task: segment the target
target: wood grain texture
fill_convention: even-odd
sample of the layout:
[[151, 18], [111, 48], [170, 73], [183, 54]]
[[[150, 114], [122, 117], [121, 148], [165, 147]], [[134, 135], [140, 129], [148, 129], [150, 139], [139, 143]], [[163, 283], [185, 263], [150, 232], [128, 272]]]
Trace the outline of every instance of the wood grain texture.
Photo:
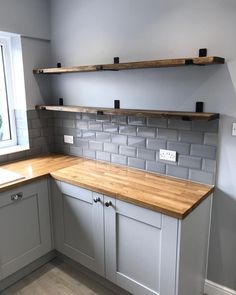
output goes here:
[[76, 66], [70, 67], [50, 68], [46, 68], [34, 69], [33, 72], [35, 74], [52, 74], [84, 72], [105, 71], [114, 71], [134, 69], [152, 68], [171, 67], [183, 66], [194, 65], [205, 65], [220, 64], [224, 64], [225, 61], [223, 57], [210, 56], [208, 57], [195, 57], [185, 58], [169, 59], [157, 60], [147, 61], [131, 62], [115, 64], [94, 65]]
[[1, 168], [7, 169], [23, 175], [26, 178], [0, 186], [0, 192], [8, 190], [50, 175], [56, 179], [86, 188], [96, 192], [120, 199], [131, 203], [181, 219], [185, 217], [202, 201], [213, 192], [214, 188], [213, 186], [195, 183], [190, 181], [177, 179], [172, 177], [163, 176], [117, 165], [65, 155], [49, 155], [21, 161], [1, 166]]
[[202, 201], [213, 192], [214, 186], [200, 184], [189, 181], [159, 175], [111, 164], [91, 160], [83, 159], [80, 163], [51, 173], [52, 177], [58, 180], [64, 181], [103, 194], [137, 205], [181, 219], [185, 217]]
[[70, 112], [91, 113], [95, 114], [112, 115], [124, 115], [128, 116], [147, 117], [173, 118], [187, 120], [187, 121], [194, 120], [203, 120], [208, 121], [220, 118], [218, 113], [194, 112], [171, 111], [159, 110], [161, 111], [156, 110], [152, 110], [130, 109], [120, 109], [106, 108], [98, 107], [72, 106], [65, 106], [43, 105], [39, 105], [34, 108], [41, 110], [59, 111]]
[[70, 166], [80, 162], [81, 160], [80, 158], [71, 156], [63, 155], [46, 155], [48, 156], [43, 156], [26, 160], [19, 161], [5, 165], [3, 165], [0, 167], [17, 173], [25, 177], [23, 179], [2, 185], [0, 187], [0, 192], [20, 186], [26, 183], [29, 183], [41, 178], [50, 176], [50, 172]]

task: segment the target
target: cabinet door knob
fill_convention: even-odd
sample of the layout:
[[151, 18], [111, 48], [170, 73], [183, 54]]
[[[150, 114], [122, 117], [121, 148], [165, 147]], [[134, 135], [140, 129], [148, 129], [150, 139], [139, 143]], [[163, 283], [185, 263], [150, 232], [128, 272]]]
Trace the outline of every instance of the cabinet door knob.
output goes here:
[[23, 195], [23, 193], [21, 192], [16, 194], [15, 194], [11, 196], [11, 200], [14, 201], [18, 201], [22, 199]]
[[105, 204], [106, 207], [108, 207], [112, 206], [112, 202], [110, 201], [106, 201]]
[[97, 197], [93, 199], [94, 203], [96, 203], [101, 202], [101, 201], [100, 197]]

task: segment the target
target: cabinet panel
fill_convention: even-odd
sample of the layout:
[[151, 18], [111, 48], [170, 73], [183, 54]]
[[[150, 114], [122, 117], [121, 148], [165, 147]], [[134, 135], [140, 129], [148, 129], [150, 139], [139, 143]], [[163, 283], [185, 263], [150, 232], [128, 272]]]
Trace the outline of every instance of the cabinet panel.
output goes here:
[[93, 234], [93, 216], [92, 203], [81, 200], [62, 193], [63, 209], [64, 231], [64, 239], [65, 245], [82, 253], [89, 256], [94, 259]]
[[121, 214], [117, 214], [116, 218], [117, 234], [117, 271], [120, 276], [137, 282], [153, 290], [159, 290], [159, 280], [158, 280], [160, 273], [160, 246], [161, 230], [158, 228], [128, 216], [125, 216]]
[[[1, 238], [0, 247], [0, 260], [2, 276], [3, 279], [51, 250], [51, 235], [49, 209], [48, 190], [47, 181], [40, 181], [35, 183], [34, 183], [0, 194], [0, 234]], [[19, 197], [16, 201], [14, 199], [14, 198], [17, 193]]]
[[40, 223], [39, 219], [38, 200], [38, 194], [28, 197], [15, 204], [10, 204], [4, 207], [0, 207], [0, 224], [1, 242], [0, 244], [1, 262], [3, 265], [9, 263], [16, 258], [31, 250], [35, 248], [41, 244]]
[[55, 244], [57, 250], [90, 269], [104, 276], [104, 237], [103, 214], [103, 196], [85, 189], [81, 188], [62, 182], [52, 180], [53, 198], [53, 218], [54, 222]]
[[178, 224], [177, 220], [155, 212], [124, 202], [107, 197], [103, 201], [113, 203], [110, 207], [105, 209], [105, 221], [106, 275], [107, 278], [133, 294], [140, 295], [152, 295], [156, 294], [175, 295], [175, 287], [176, 255]]

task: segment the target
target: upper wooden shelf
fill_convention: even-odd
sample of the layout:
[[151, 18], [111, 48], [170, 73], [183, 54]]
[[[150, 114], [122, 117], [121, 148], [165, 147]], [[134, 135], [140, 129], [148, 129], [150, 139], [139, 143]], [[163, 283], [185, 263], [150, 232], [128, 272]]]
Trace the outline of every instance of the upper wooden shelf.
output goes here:
[[39, 105], [34, 108], [40, 110], [63, 111], [68, 112], [91, 113], [101, 115], [124, 115], [128, 116], [147, 117], [173, 118], [191, 121], [192, 120], [201, 120], [209, 121], [220, 118], [218, 113], [194, 112], [171, 111], [169, 111], [159, 110], [161, 111], [153, 110], [127, 109], [115, 109], [111, 108], [93, 107], [69, 106], [63, 106], [43, 105]]
[[34, 69], [33, 72], [35, 74], [55, 74], [70, 73], [83, 72], [106, 71], [115, 71], [133, 69], [154, 68], [169, 67], [173, 67], [193, 65], [207, 65], [220, 64], [224, 64], [225, 59], [221, 57], [212, 56], [207, 57], [197, 57], [170, 59], [159, 60], [147, 61], [132, 62], [112, 64], [96, 65], [80, 66], [66, 67], [48, 68], [44, 68]]

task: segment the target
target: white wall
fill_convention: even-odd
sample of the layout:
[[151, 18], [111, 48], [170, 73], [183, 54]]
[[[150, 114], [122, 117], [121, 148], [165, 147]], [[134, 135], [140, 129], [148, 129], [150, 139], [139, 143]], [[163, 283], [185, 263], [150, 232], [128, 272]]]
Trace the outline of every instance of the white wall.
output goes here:
[[98, 64], [112, 62], [114, 56], [119, 56], [122, 61], [146, 60], [197, 55], [198, 48], [205, 47], [209, 48], [209, 55], [217, 55], [226, 57], [227, 63], [223, 66], [153, 69], [130, 71], [95, 73], [85, 73], [55, 76], [53, 80], [54, 96], [54, 103], [59, 97], [63, 97], [65, 104], [100, 106], [113, 106], [113, 99], [120, 99], [122, 107], [154, 109], [183, 110], [194, 110], [195, 101], [200, 100], [205, 102], [205, 111], [218, 112], [222, 114], [221, 122], [218, 163], [219, 169], [216, 194], [214, 199], [213, 218], [208, 277], [212, 281], [236, 289], [236, 263], [235, 259], [236, 239], [236, 157], [235, 152], [236, 138], [230, 135], [232, 122], [236, 120], [236, 40], [235, 36], [236, 18], [236, 0], [201, 0], [197, 1], [181, 0], [177, 1], [173, 0], [75, 0], [51, 0], [52, 10], [52, 51], [54, 63], [59, 62], [63, 65]]
[[49, 98], [51, 93], [50, 82], [48, 79], [39, 78], [34, 76], [31, 69], [40, 65], [45, 66], [50, 64], [51, 55], [50, 54], [51, 45], [49, 40], [50, 36], [50, 23], [49, 19], [50, 13], [50, 2], [46, 0], [0, 0], [0, 31], [2, 31], [20, 34], [22, 37], [22, 43], [23, 63], [25, 80], [26, 94], [26, 101], [27, 109], [34, 109], [36, 104], [43, 104], [45, 99]]

